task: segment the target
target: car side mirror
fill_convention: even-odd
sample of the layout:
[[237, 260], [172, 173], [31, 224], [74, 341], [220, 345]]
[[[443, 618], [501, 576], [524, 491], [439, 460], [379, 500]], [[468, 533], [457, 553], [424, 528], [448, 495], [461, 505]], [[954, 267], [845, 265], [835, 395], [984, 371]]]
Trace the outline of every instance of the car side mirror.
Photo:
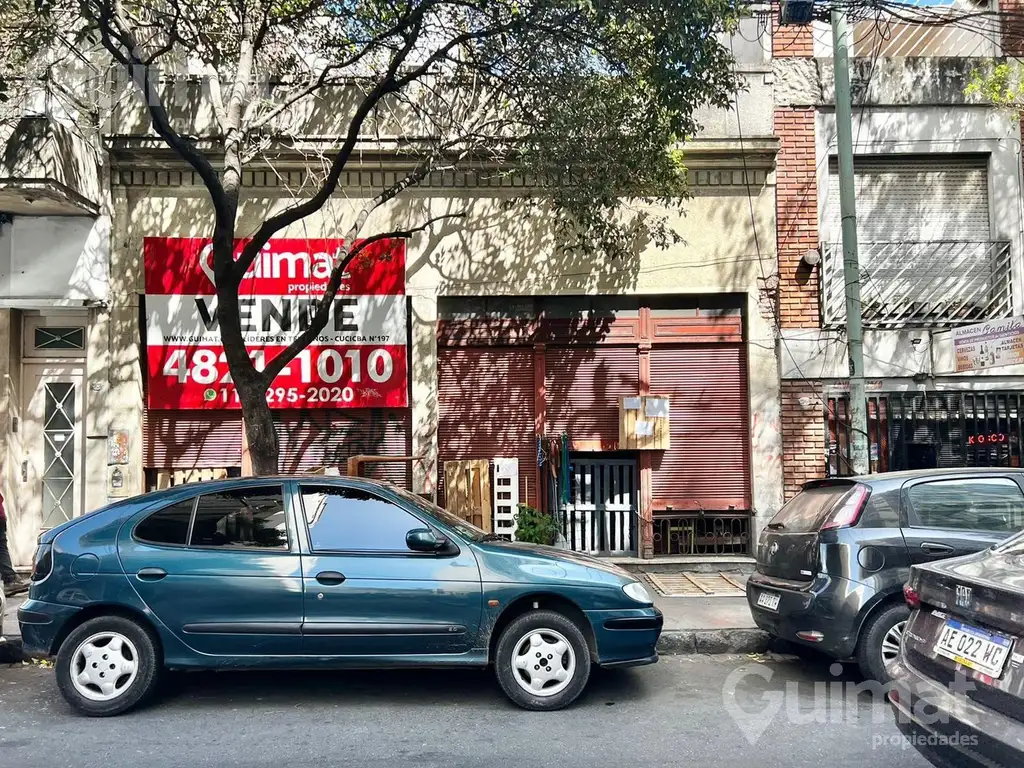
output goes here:
[[408, 548], [413, 551], [420, 552], [437, 552], [445, 548], [448, 542], [446, 538], [437, 536], [432, 530], [425, 528], [418, 528], [409, 531], [406, 536], [406, 543]]

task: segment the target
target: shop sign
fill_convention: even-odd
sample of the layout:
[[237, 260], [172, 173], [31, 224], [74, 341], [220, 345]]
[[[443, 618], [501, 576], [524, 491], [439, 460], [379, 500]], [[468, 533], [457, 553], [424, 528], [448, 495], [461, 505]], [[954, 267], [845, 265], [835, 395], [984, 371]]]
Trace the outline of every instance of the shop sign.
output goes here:
[[[328, 325], [273, 381], [266, 395], [272, 408], [407, 407], [407, 343], [404, 240], [377, 241], [360, 253], [347, 270], [332, 305]], [[221, 342], [210, 240], [197, 238], [144, 238], [149, 407], [153, 409], [219, 409], [240, 407]], [[251, 358], [260, 370], [307, 328], [314, 303], [325, 291], [334, 257], [343, 241], [335, 239], [272, 239], [240, 282], [239, 297], [242, 332]], [[244, 242], [236, 242], [236, 257]]]
[[976, 445], [999, 444], [1004, 444], [1008, 443], [1008, 436], [1004, 433], [992, 433], [988, 434], [969, 435], [966, 443], [970, 446]]
[[[848, 395], [850, 391], [850, 384], [847, 379], [846, 381], [842, 381], [826, 383], [824, 387], [824, 392], [826, 396], [837, 396]], [[865, 392], [881, 392], [883, 388], [883, 381], [880, 379], [865, 379]]]
[[952, 333], [956, 367], [957, 372], [973, 371], [1020, 364], [1024, 363], [1024, 316], [1004, 320], [988, 322], [954, 329]]

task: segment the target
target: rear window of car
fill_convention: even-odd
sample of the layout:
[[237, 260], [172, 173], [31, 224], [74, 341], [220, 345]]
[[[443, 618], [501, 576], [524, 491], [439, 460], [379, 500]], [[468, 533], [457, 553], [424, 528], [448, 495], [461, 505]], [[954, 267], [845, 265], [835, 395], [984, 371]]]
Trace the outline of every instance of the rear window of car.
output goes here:
[[833, 509], [850, 494], [854, 486], [850, 483], [815, 487], [802, 491], [781, 508], [767, 527], [787, 533], [801, 533], [817, 531]]
[[1009, 557], [1018, 557], [1024, 555], [1024, 532], [1011, 537], [1002, 543], [995, 547], [995, 551]]

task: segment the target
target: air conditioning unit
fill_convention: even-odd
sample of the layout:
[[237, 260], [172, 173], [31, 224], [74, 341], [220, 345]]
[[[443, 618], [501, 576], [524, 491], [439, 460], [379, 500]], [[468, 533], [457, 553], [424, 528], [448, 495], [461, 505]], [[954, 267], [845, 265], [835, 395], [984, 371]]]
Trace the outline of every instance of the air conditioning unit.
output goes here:
[[808, 24], [814, 20], [814, 4], [813, 0], [782, 0], [780, 11], [780, 25], [804, 25]]

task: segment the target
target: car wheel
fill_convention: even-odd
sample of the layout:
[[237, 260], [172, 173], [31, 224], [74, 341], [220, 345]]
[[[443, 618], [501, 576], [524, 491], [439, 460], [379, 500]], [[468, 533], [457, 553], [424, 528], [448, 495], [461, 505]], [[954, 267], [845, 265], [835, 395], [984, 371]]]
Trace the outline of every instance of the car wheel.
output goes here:
[[862, 674], [867, 678], [883, 683], [889, 682], [890, 677], [886, 668], [897, 660], [903, 632], [910, 615], [909, 608], [902, 604], [894, 604], [869, 619], [863, 630], [858, 644], [857, 659]]
[[497, 646], [495, 665], [498, 680], [507, 696], [517, 705], [530, 710], [556, 710], [568, 706], [581, 694], [589, 678], [591, 665], [588, 644], [580, 628], [564, 615], [551, 611], [534, 611], [518, 617], [502, 632]]
[[57, 684], [65, 700], [84, 715], [100, 717], [117, 715], [143, 702], [156, 689], [160, 668], [156, 644], [152, 634], [133, 620], [117, 616], [92, 618], [73, 630], [60, 646], [55, 665]]

